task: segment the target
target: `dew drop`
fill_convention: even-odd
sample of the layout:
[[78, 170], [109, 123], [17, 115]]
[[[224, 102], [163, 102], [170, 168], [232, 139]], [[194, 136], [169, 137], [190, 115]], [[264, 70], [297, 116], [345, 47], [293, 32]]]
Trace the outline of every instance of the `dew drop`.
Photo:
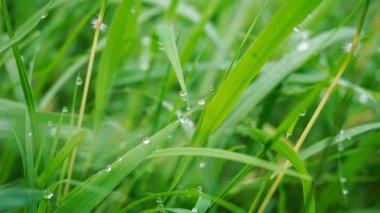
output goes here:
[[364, 93], [362, 93], [360, 94], [358, 99], [361, 104], [365, 104], [368, 103], [369, 99], [368, 95]]
[[140, 69], [143, 71], [147, 71], [149, 68], [149, 64], [148, 60], [145, 60], [145, 59], [141, 61], [139, 65]]
[[32, 136], [32, 132], [29, 132], [28, 135], [30, 138]]
[[141, 40], [141, 44], [144, 46], [149, 46], [151, 42], [151, 38], [148, 36], [144, 36]]
[[118, 157], [117, 160], [119, 162], [123, 161], [122, 160], [122, 157]]
[[202, 161], [199, 163], [199, 168], [202, 169], [206, 167], [206, 162]]
[[198, 105], [202, 106], [203, 105], [205, 104], [205, 99], [201, 99], [199, 100], [198, 101]]
[[77, 76], [76, 81], [76, 85], [79, 86], [83, 84], [83, 81], [81, 77], [79, 76]]
[[49, 190], [45, 190], [44, 189], [43, 194], [44, 199], [49, 200], [53, 197], [53, 193]]
[[353, 44], [351, 43], [347, 43], [343, 45], [345, 46], [342, 47], [342, 51], [346, 53], [348, 53], [352, 50]]
[[179, 118], [180, 123], [184, 124], [187, 123], [188, 120], [186, 116], [185, 115], [181, 115]]
[[179, 94], [180, 94], [181, 97], [183, 97], [187, 96], [187, 94], [185, 90], [181, 90]]
[[41, 19], [45, 19], [48, 15], [48, 13], [44, 13], [41, 17]]
[[303, 41], [297, 45], [297, 51], [300, 52], [304, 52], [309, 49], [309, 43], [307, 41]]
[[195, 206], [194, 208], [192, 208], [191, 212], [196, 213], [198, 212], [198, 210]]
[[53, 122], [49, 120], [47, 125], [49, 126], [47, 127], [52, 127], [53, 126]]
[[133, 15], [134, 14], [136, 13], [136, 8], [133, 6], [130, 11]]
[[190, 107], [187, 107], [186, 110], [189, 111], [190, 111]]
[[347, 182], [347, 179], [345, 177], [341, 177], [340, 180], [341, 183], [343, 183]]
[[287, 132], [286, 134], [286, 138], [288, 138], [292, 136], [292, 132]]
[[305, 116], [307, 111], [305, 110], [307, 109], [304, 109], [300, 112], [300, 116]]
[[107, 165], [105, 169], [106, 172], [108, 172], [112, 171], [112, 166], [111, 165]]
[[203, 189], [202, 190], [202, 186], [198, 186], [197, 189], [199, 193], [201, 193]]
[[150, 139], [147, 137], [146, 136], [143, 140], [144, 145], [145, 144], [149, 144], [150, 143]]
[[160, 197], [159, 196], [156, 200], [157, 203], [160, 204], [162, 203], [162, 198]]
[[342, 193], [343, 195], [347, 195], [348, 194], [348, 190], [346, 189], [342, 189]]
[[68, 108], [67, 107], [63, 107], [62, 110], [63, 113], [67, 113], [68, 112]]
[[299, 25], [293, 28], [294, 33], [295, 32], [299, 32], [300, 30], [300, 26]]

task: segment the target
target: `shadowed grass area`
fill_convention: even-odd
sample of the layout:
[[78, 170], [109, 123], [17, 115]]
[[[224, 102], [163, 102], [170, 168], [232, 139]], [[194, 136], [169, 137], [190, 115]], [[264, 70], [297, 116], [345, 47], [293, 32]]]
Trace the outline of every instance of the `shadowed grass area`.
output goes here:
[[307, 0], [274, 1], [270, 0], [188, 0], [108, 0], [96, 1], [40, 0], [1, 0], [0, 45], [0, 211], [17, 212], [268, 212], [380, 212], [379, 164], [380, 76], [379, 1]]

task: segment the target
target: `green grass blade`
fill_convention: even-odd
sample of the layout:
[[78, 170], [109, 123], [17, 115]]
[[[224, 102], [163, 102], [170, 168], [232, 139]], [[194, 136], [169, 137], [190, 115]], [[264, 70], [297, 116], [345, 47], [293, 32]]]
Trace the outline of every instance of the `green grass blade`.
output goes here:
[[301, 159], [306, 159], [320, 152], [325, 149], [329, 146], [336, 145], [340, 142], [345, 139], [350, 139], [358, 136], [364, 133], [380, 129], [380, 123], [376, 122], [378, 123], [373, 123], [365, 124], [349, 129], [345, 130], [341, 133], [338, 134], [338, 135], [327, 138], [315, 143], [301, 151], [300, 154]]
[[7, 188], [3, 189], [0, 189], [0, 211], [3, 212], [15, 211], [17, 208], [35, 205], [43, 198], [43, 192], [40, 190], [33, 189], [13, 188]]
[[[86, 185], [87, 186], [76, 188], [71, 196], [70, 195], [63, 205], [58, 208], [56, 212], [71, 212], [80, 209], [81, 211], [88, 212], [98, 205], [105, 197], [133, 171], [137, 168], [142, 161], [154, 151], [159, 144], [166, 140], [168, 135], [172, 133], [178, 125], [176, 122], [170, 124], [150, 138], [148, 144], [141, 143], [113, 163], [106, 167], [106, 169], [92, 176], [85, 181]], [[94, 192], [93, 188], [99, 189]]]
[[165, 52], [173, 68], [177, 78], [182, 90], [186, 92], [187, 94], [187, 91], [184, 79], [183, 74], [182, 68], [178, 53], [173, 25], [167, 24], [161, 24], [156, 29]]
[[[292, 163], [299, 173], [305, 176], [309, 176], [308, 172], [305, 165], [302, 161], [298, 154], [286, 143], [280, 140], [276, 140], [271, 146], [271, 148], [284, 157]], [[313, 189], [311, 180], [301, 179], [302, 183], [304, 203], [307, 212], [315, 212], [315, 203]], [[261, 141], [268, 141], [271, 137], [258, 129], [246, 128], [240, 129], [253, 137], [261, 137]]]
[[65, 159], [68, 157], [75, 147], [77, 147], [80, 142], [82, 142], [83, 138], [85, 137], [87, 133], [85, 130], [80, 130], [82, 131], [79, 131], [70, 138], [64, 146], [57, 154], [51, 162], [50, 161], [47, 167], [41, 174], [37, 179], [37, 184], [40, 186], [47, 182], [47, 181], [62, 165]]
[[95, 98], [95, 125], [99, 125], [99, 119], [103, 114], [107, 104], [112, 88], [112, 84], [116, 74], [122, 64], [122, 63], [132, 44], [137, 28], [137, 19], [139, 3], [141, 1], [135, 0], [124, 0], [118, 5], [109, 30], [106, 45], [100, 59], [99, 70], [97, 76], [95, 88], [96, 97]]
[[293, 171], [285, 169], [273, 163], [254, 157], [243, 154], [228, 151], [220, 149], [208, 148], [188, 148], [170, 148], [158, 150], [153, 153], [148, 157], [152, 158], [156, 157], [173, 156], [198, 156], [218, 158], [238, 162], [255, 166], [269, 170], [274, 171], [282, 171], [289, 176], [298, 177], [302, 179], [310, 179], [310, 176], [300, 175]]
[[[37, 125], [36, 115], [34, 101], [31, 90], [29, 82], [27, 76], [26, 69], [23, 62], [16, 42], [12, 46], [13, 54], [16, 61], [19, 76], [24, 95], [25, 101], [27, 106], [28, 114], [28, 119], [31, 130], [32, 135], [32, 140], [27, 140], [25, 147], [27, 164], [27, 180], [26, 182], [28, 187], [34, 188], [35, 184], [34, 161], [34, 145], [40, 143], [39, 131]], [[14, 34], [7, 7], [5, 0], [2, 0], [2, 10], [6, 27], [9, 35], [10, 39], [14, 37]]]
[[309, 41], [309, 49], [302, 54], [295, 50], [289, 53], [278, 62], [269, 63], [268, 66], [263, 69], [263, 74], [249, 86], [239, 99], [231, 114], [215, 133], [211, 139], [213, 144], [220, 139], [226, 130], [228, 128], [235, 125], [240, 121], [256, 106], [292, 72], [293, 72], [319, 51], [331, 45], [349, 38], [353, 36], [355, 32], [354, 29], [342, 28], [337, 31], [333, 30], [323, 33], [317, 37]]

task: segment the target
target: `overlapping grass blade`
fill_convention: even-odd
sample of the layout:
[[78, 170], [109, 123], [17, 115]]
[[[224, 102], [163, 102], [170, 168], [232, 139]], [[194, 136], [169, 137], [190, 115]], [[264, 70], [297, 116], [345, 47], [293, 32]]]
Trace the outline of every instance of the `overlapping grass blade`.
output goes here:
[[107, 37], [107, 41], [100, 60], [99, 70], [97, 76], [95, 88], [96, 97], [95, 98], [95, 118], [96, 122], [95, 125], [99, 125], [99, 119], [103, 114], [107, 104], [112, 88], [112, 84], [116, 73], [122, 64], [122, 62], [132, 44], [137, 28], [137, 18], [139, 10], [138, 11], [140, 1], [136, 0], [123, 0], [118, 6], [112, 21]]
[[267, 25], [242, 57], [223, 83], [218, 91], [206, 108], [204, 118], [202, 124], [200, 125], [199, 138], [200, 142], [204, 141], [214, 130], [216, 130], [229, 114], [244, 90], [266, 62], [277, 47], [286, 37], [310, 12], [314, 10], [316, 6], [320, 3], [320, 0], [307, 1], [296, 0], [292, 0], [286, 2]]
[[[85, 181], [85, 186], [74, 189], [72, 194], [69, 194], [67, 199], [62, 206], [59, 207], [56, 212], [71, 212], [79, 209], [84, 212], [89, 212], [95, 207], [119, 184], [134, 170], [138, 167], [141, 162], [154, 151], [159, 144], [166, 140], [168, 135], [172, 133], [178, 124], [173, 122], [151, 137], [149, 144], [141, 143], [107, 167], [108, 171], [104, 170], [92, 176]], [[100, 190], [94, 191], [93, 188], [96, 188]]]
[[321, 34], [315, 38], [308, 41], [309, 49], [300, 54], [298, 50], [294, 50], [285, 56], [278, 62], [270, 62], [262, 71], [262, 75], [249, 86], [239, 99], [231, 114], [219, 128], [211, 138], [211, 143], [216, 144], [218, 140], [220, 140], [227, 128], [235, 125], [240, 121], [255, 107], [292, 72], [293, 72], [319, 51], [327, 47], [340, 41], [343, 41], [353, 36], [355, 32], [354, 29], [344, 28], [337, 30], [331, 30]]
[[35, 205], [43, 198], [43, 193], [41, 190], [33, 189], [26, 189], [22, 188], [12, 187], [13, 188], [8, 188], [0, 189], [0, 211], [3, 212], [8, 212], [17, 209], [17, 208]]
[[40, 186], [47, 182], [47, 181], [62, 165], [64, 161], [72, 152], [75, 147], [77, 147], [79, 143], [83, 140], [87, 133], [88, 132], [84, 130], [80, 130], [71, 137], [63, 147], [57, 154], [51, 162], [50, 161], [47, 167], [41, 174], [37, 179], [37, 184]]

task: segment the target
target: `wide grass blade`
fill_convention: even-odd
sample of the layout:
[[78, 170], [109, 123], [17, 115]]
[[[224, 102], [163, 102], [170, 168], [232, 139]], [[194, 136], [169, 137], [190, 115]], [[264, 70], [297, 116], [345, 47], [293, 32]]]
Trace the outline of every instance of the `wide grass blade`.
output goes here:
[[0, 189], [0, 211], [3, 212], [7, 212], [16, 210], [17, 208], [35, 205], [42, 199], [43, 199], [43, 193], [41, 190], [33, 189], [27, 189], [12, 187], [14, 188], [10, 188]]
[[320, 35], [308, 41], [309, 49], [301, 54], [298, 50], [294, 50], [285, 56], [278, 62], [270, 62], [262, 71], [262, 75], [257, 78], [246, 90], [239, 99], [231, 114], [219, 128], [211, 138], [211, 143], [214, 144], [219, 140], [220, 140], [227, 128], [235, 125], [240, 121], [255, 107], [274, 89], [291, 73], [295, 71], [310, 58], [319, 51], [327, 47], [340, 41], [343, 41], [350, 38], [354, 35], [355, 29], [343, 28], [338, 30], [331, 30]]
[[[118, 185], [133, 171], [138, 167], [140, 163], [154, 151], [159, 144], [167, 140], [168, 135], [172, 133], [179, 124], [175, 122], [170, 124], [150, 138], [145, 138], [141, 143], [109, 165], [103, 170], [92, 176], [85, 181], [85, 186], [74, 189], [72, 194], [69, 194], [67, 199], [62, 206], [61, 205], [55, 212], [72, 212], [79, 209], [84, 212], [89, 212], [95, 207]], [[99, 189], [95, 192], [93, 188]]]
[[140, 1], [136, 0], [124, 0], [118, 5], [109, 30], [106, 45], [103, 51], [100, 61], [99, 70], [97, 76], [95, 88], [95, 125], [99, 125], [99, 119], [103, 114], [107, 104], [112, 88], [112, 84], [116, 74], [122, 64], [124, 58], [128, 53], [129, 49], [132, 45], [133, 40], [137, 29], [137, 18]]
[[320, 3], [320, 0], [306, 1], [296, 0], [292, 0], [286, 2], [262, 31], [254, 42], [231, 71], [229, 75], [223, 83], [218, 91], [206, 108], [204, 118], [202, 123], [199, 127], [199, 142], [204, 142], [211, 133], [216, 130], [229, 114], [236, 103], [241, 94], [256, 75], [269, 58], [273, 52], [294, 28]]

